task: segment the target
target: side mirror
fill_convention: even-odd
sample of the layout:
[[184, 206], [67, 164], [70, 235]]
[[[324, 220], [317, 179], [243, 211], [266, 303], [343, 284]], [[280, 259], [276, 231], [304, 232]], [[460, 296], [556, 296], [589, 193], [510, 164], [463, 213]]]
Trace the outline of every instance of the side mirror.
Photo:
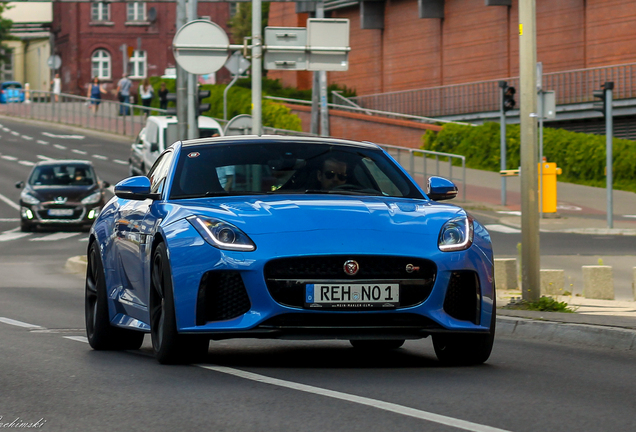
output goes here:
[[158, 143], [151, 143], [150, 147], [150, 151], [154, 153], [159, 151], [159, 148]]
[[106, 181], [102, 181], [102, 186], [103, 188], [107, 188], [110, 187], [110, 183]]
[[426, 192], [428, 196], [431, 200], [438, 201], [452, 199], [456, 197], [458, 190], [455, 184], [451, 181], [441, 177], [433, 176], [428, 179]]
[[150, 192], [151, 184], [149, 179], [144, 176], [133, 176], [135, 177], [130, 177], [121, 181], [115, 185], [115, 195], [120, 198], [132, 200], [140, 200], [151, 199], [155, 200], [160, 198], [160, 194], [152, 193]]
[[23, 181], [18, 181], [20, 182], [15, 183], [15, 187], [19, 189], [23, 188], [25, 184]]

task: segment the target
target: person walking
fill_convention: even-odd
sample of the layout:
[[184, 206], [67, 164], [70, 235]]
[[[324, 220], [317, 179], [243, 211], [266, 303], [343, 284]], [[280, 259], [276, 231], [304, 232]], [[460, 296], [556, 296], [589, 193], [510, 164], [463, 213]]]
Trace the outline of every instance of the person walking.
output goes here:
[[140, 85], [138, 90], [139, 94], [142, 101], [142, 105], [146, 108], [145, 111], [145, 115], [148, 116], [150, 112], [150, 107], [152, 100], [154, 96], [154, 91], [152, 87], [149, 82], [149, 78], [145, 78]]
[[167, 101], [168, 90], [166, 86], [165, 82], [161, 82], [159, 91], [158, 93], [160, 101], [160, 109], [165, 110], [167, 109], [168, 99]]
[[102, 86], [99, 81], [99, 77], [94, 77], [92, 82], [89, 86], [88, 90], [87, 95], [90, 99], [90, 104], [93, 114], [97, 114], [98, 107], [101, 102], [101, 94], [106, 94], [106, 90]]
[[130, 101], [130, 92], [132, 85], [131, 81], [125, 73], [119, 81], [118, 85], [116, 90], [119, 102], [121, 103], [120, 108], [119, 115], [130, 115], [130, 108], [128, 105], [124, 105], [124, 103], [128, 104]]
[[54, 93], [55, 102], [59, 102], [59, 96], [61, 92], [61, 80], [59, 74], [60, 73], [56, 73], [54, 78], [51, 82], [52, 88], [53, 95]]

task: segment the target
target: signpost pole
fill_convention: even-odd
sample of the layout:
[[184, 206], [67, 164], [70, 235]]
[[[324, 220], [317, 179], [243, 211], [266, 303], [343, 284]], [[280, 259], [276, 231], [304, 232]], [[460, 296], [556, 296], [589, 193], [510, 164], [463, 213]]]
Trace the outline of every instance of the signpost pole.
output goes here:
[[[320, 136], [330, 136], [329, 123], [328, 101], [327, 86], [327, 72], [323, 70], [317, 72], [318, 74], [319, 103], [320, 109]], [[324, 9], [324, 1], [319, 1], [316, 5], [316, 18], [325, 18]]]
[[252, 89], [252, 133], [258, 136], [261, 136], [262, 112], [261, 107], [262, 89], [262, 40], [261, 21], [262, 7], [261, 0], [253, 0], [252, 3]]
[[[188, 123], [187, 130], [187, 139], [194, 139], [199, 138], [198, 121], [198, 105], [197, 74], [187, 73], [187, 104], [188, 108], [187, 123]], [[188, 22], [198, 19], [198, 0], [188, 0], [187, 17]]]
[[[180, 139], [186, 138], [188, 133], [187, 122], [188, 107], [187, 102], [187, 72], [177, 63], [176, 69], [177, 73], [176, 88], [177, 106], [178, 135]], [[177, 18], [176, 23], [176, 28], [179, 29], [186, 23], [186, 4], [185, 0], [177, 0], [176, 5], [177, 10], [176, 11]]]

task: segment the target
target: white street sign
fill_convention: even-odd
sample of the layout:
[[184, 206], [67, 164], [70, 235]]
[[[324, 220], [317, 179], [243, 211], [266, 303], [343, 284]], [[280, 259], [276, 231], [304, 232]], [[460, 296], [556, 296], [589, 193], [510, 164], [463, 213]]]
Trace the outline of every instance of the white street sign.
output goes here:
[[246, 72], [251, 66], [251, 62], [243, 57], [240, 51], [235, 51], [227, 60], [224, 67], [230, 71], [232, 75], [237, 75], [239, 76]]
[[50, 69], [56, 70], [60, 68], [61, 64], [61, 59], [59, 55], [52, 55], [47, 59], [47, 64]]
[[212, 73], [223, 67], [229, 54], [229, 39], [226, 33], [219, 25], [207, 20], [194, 20], [181, 27], [176, 34], [173, 40], [173, 51], [176, 61], [183, 69], [192, 74], [201, 75]]

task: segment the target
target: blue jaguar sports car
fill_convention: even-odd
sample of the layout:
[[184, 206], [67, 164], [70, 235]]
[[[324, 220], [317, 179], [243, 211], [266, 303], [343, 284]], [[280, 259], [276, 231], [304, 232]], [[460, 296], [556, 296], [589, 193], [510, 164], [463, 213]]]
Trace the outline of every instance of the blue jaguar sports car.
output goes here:
[[85, 306], [88, 342], [95, 349], [139, 349], [145, 333], [150, 332], [155, 355], [160, 363], [190, 362], [207, 352], [210, 341], [231, 338], [346, 339], [357, 349], [397, 349], [407, 340], [432, 336], [435, 351], [440, 361], [451, 364], [477, 364], [488, 360], [493, 343], [495, 327], [495, 294], [492, 247], [488, 231], [460, 207], [437, 202], [455, 197], [458, 189], [449, 180], [431, 176], [425, 193], [387, 153], [375, 144], [332, 139], [267, 136], [236, 136], [176, 142], [160, 156], [146, 177], [130, 177], [115, 185], [115, 196], [104, 208], [90, 229]]

